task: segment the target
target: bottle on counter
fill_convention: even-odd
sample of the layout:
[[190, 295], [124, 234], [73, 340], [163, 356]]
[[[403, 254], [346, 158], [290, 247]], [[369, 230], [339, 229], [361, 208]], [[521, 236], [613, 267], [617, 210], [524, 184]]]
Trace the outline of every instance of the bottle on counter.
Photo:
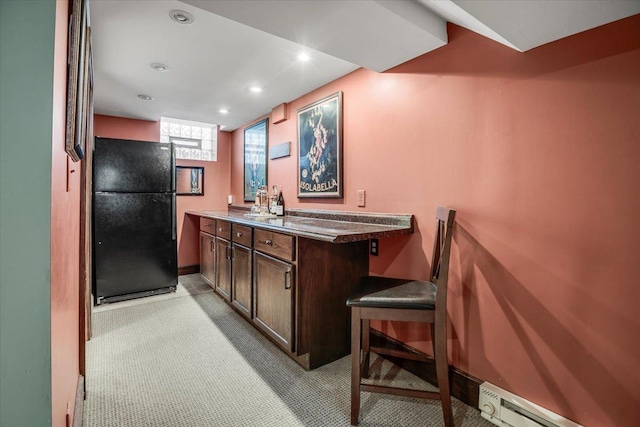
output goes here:
[[272, 190], [272, 192], [269, 197], [269, 213], [275, 214], [276, 205], [278, 194], [277, 186], [273, 185]]
[[284, 216], [285, 208], [285, 204], [282, 191], [282, 187], [280, 187], [278, 194], [277, 200], [276, 201], [275, 212], [277, 216]]

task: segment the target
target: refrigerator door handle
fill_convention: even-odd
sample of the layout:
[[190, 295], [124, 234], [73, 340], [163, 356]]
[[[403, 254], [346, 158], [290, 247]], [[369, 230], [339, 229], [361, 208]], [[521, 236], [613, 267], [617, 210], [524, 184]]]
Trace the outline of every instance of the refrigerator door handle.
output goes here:
[[172, 215], [171, 219], [172, 229], [172, 239], [175, 240], [177, 239], [176, 230], [176, 196], [175, 192], [173, 193], [172, 193], [171, 214]]
[[171, 190], [174, 194], [176, 191], [176, 162], [175, 147], [173, 143], [170, 144], [171, 156], [171, 169], [172, 173], [171, 180]]

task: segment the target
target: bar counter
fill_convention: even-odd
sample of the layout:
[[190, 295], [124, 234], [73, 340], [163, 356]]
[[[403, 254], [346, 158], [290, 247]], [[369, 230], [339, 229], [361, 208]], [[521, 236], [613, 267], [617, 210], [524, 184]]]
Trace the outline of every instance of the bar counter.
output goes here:
[[344, 243], [409, 234], [413, 233], [414, 223], [413, 215], [407, 214], [363, 213], [320, 210], [287, 209], [285, 216], [281, 217], [269, 216], [270, 217], [252, 215], [247, 208], [231, 206], [228, 210], [190, 210], [185, 213], [207, 218], [223, 220], [247, 226], [260, 228], [296, 236], [333, 243]]
[[200, 235], [200, 273], [220, 297], [305, 369], [313, 369], [343, 357], [350, 352], [350, 311], [344, 302], [361, 276], [369, 274], [369, 239], [405, 235], [413, 232], [413, 215], [407, 215], [292, 209], [288, 209], [283, 217], [252, 216], [248, 208], [231, 207], [227, 210], [189, 210], [186, 214], [199, 217]]

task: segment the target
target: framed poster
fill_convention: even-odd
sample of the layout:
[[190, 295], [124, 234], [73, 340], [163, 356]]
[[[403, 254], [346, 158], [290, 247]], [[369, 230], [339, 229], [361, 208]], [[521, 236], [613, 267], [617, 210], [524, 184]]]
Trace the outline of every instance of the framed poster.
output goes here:
[[299, 157], [298, 166], [298, 198], [342, 198], [342, 92], [340, 91], [304, 107], [298, 110], [298, 135], [297, 140]]
[[267, 157], [268, 135], [268, 119], [265, 119], [244, 129], [244, 202], [254, 202], [258, 188], [267, 185]]
[[87, 113], [87, 98], [89, 94], [88, 84], [89, 80], [89, 74], [92, 70], [89, 66], [91, 51], [91, 38], [88, 25], [88, 0], [72, 0], [70, 9], [69, 26], [68, 55], [67, 107], [66, 112], [66, 130], [65, 149], [70, 158], [75, 162], [79, 161], [83, 156], [84, 138], [87, 130], [85, 124]]

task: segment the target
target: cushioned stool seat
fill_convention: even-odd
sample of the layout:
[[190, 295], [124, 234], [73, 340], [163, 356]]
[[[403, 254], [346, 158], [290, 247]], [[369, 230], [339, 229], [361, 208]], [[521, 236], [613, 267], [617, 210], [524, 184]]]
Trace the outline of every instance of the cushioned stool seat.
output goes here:
[[368, 276], [360, 279], [358, 290], [347, 299], [347, 306], [372, 307], [401, 308], [408, 309], [422, 309], [433, 310], [435, 307], [437, 287], [434, 283], [424, 281], [397, 279], [392, 279], [381, 277]]

